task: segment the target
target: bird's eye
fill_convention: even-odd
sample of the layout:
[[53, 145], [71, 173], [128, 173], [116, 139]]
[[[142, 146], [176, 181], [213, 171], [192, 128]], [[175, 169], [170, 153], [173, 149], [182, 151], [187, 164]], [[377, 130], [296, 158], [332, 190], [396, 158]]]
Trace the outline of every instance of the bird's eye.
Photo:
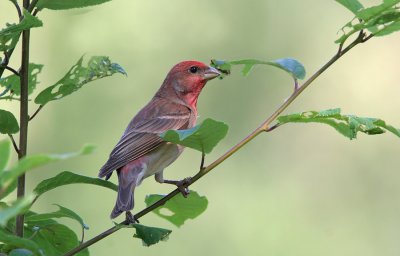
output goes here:
[[196, 66], [193, 66], [192, 67], [191, 66], [189, 70], [191, 73], [195, 73], [200, 69]]

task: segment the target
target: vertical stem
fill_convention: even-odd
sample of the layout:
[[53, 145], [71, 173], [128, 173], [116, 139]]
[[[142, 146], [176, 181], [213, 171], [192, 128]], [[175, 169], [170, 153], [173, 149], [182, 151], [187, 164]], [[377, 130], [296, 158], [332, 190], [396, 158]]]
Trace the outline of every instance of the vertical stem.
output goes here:
[[[30, 30], [24, 30], [22, 34], [22, 54], [20, 74], [21, 102], [20, 100], [20, 128], [19, 151], [18, 158], [20, 159], [24, 157], [27, 151], [28, 125], [29, 118], [28, 113], [28, 80], [29, 58], [29, 52]], [[23, 174], [18, 178], [17, 193], [18, 198], [25, 196], [25, 175]], [[23, 237], [24, 215], [18, 215], [16, 221], [16, 234], [21, 237]], [[29, 9], [30, 1], [28, 0], [23, 0], [23, 6], [25, 9]]]

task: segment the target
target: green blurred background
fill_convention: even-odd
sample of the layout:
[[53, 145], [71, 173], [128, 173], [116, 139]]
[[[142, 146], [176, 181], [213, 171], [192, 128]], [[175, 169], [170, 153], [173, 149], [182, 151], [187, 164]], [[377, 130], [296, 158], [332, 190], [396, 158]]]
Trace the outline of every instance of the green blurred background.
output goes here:
[[[153, 95], [172, 66], [181, 60], [194, 59], [207, 62], [212, 58], [231, 60], [249, 58], [268, 60], [292, 56], [302, 62], [310, 75], [338, 50], [334, 42], [340, 29], [353, 15], [334, 1], [274, 1], [187, 1], [183, 0], [155, 1], [115, 0], [100, 6], [79, 10], [38, 13], [45, 26], [32, 32], [31, 61], [46, 64], [40, 78], [40, 88], [48, 87], [62, 77], [81, 55], [106, 55], [126, 69], [128, 78], [118, 75], [89, 84], [78, 92], [60, 101], [49, 103], [30, 125], [28, 153], [76, 151], [86, 142], [98, 145], [94, 154], [49, 166], [28, 174], [28, 191], [43, 179], [51, 177], [64, 170], [95, 176], [132, 117]], [[133, 230], [122, 230], [89, 248], [93, 255], [301, 255], [307, 256], [328, 255], [400, 255], [400, 180], [399, 165], [400, 139], [391, 134], [376, 136], [361, 135], [352, 142], [325, 125], [285, 125], [271, 133], [262, 135], [190, 188], [209, 198], [209, 207], [204, 214], [179, 229], [150, 213], [141, 220], [142, 224], [173, 229], [170, 240], [148, 248], [142, 246], [140, 240], [132, 238]], [[381, 118], [400, 128], [399, 45], [400, 34], [381, 38], [375, 38], [353, 50], [324, 74], [292, 104], [286, 113], [341, 107], [344, 113]], [[210, 81], [200, 97], [199, 110], [202, 119], [209, 117], [224, 121], [231, 126], [228, 136], [205, 160], [210, 163], [258, 126], [292, 91], [292, 81], [283, 71], [269, 67], [256, 67], [248, 77], [242, 77], [238, 68], [227, 79]], [[86, 235], [92, 237], [113, 225], [108, 216], [115, 202], [116, 193], [100, 188], [82, 185], [71, 185], [52, 191], [41, 198], [33, 208], [39, 213], [57, 209], [52, 204], [57, 203], [72, 209], [81, 215], [90, 227]], [[186, 150], [179, 160], [167, 169], [165, 177], [177, 179], [195, 174], [200, 160], [198, 152]], [[136, 192], [136, 211], [143, 208], [145, 195], [151, 193], [167, 193], [173, 188], [168, 185], [160, 185], [151, 178], [146, 180]], [[0, 23], [15, 21], [15, 11], [8, 1], [0, 1]], [[1, 101], [1, 107], [17, 113], [19, 105]], [[76, 232], [80, 230], [77, 223], [66, 221]], [[11, 60], [18, 67], [19, 55], [15, 54]], [[36, 108], [32, 102], [30, 113]], [[369, 5], [378, 1], [365, 1]]]

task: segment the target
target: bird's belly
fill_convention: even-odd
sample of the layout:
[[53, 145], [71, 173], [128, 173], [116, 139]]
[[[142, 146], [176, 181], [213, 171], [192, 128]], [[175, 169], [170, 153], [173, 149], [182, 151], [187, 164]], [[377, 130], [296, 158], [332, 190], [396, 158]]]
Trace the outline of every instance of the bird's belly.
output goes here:
[[143, 179], [155, 174], [161, 171], [168, 166], [177, 159], [182, 152], [184, 148], [183, 146], [178, 145], [170, 143], [167, 143], [153, 151], [145, 156], [147, 161], [147, 166], [146, 171], [143, 177]]

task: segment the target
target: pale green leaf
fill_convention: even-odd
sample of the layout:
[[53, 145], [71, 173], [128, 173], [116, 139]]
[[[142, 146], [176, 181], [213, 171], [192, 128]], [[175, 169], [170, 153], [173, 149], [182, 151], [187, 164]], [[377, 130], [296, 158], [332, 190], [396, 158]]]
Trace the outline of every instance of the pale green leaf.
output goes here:
[[357, 17], [365, 21], [368, 21], [381, 15], [385, 13], [384, 12], [393, 7], [397, 4], [400, 3], [400, 0], [384, 0], [383, 3], [372, 7], [366, 8], [361, 10], [356, 13]]
[[228, 127], [225, 123], [221, 122], [208, 118], [202, 122], [202, 124], [196, 126], [190, 129], [182, 130], [169, 130], [161, 134], [160, 137], [167, 141], [182, 145], [187, 147], [192, 148], [205, 153], [210, 153], [215, 146], [225, 137], [228, 131]]
[[[28, 79], [28, 94], [30, 94], [36, 89], [36, 85], [38, 84], [37, 78], [38, 74], [42, 71], [43, 65], [39, 64], [31, 63], [29, 64]], [[0, 80], [0, 86], [6, 88], [10, 87], [12, 91], [12, 93], [18, 96], [20, 95], [20, 77], [14, 74], [1, 79]]]
[[54, 177], [44, 180], [35, 187], [34, 192], [39, 196], [48, 191], [52, 190], [61, 186], [72, 184], [90, 184], [99, 186], [111, 189], [118, 192], [118, 186], [111, 182], [97, 178], [89, 177], [76, 174], [68, 171], [63, 171], [65, 172], [60, 173]]
[[242, 74], [246, 76], [252, 69], [256, 65], [267, 65], [276, 67], [283, 70], [287, 72], [295, 79], [304, 79], [306, 74], [304, 66], [298, 61], [294, 59], [290, 58], [281, 59], [270, 61], [264, 61], [253, 59], [238, 60], [232, 61], [212, 60], [211, 65], [219, 70], [226, 75], [231, 73], [231, 67], [235, 65], [243, 65]]
[[17, 24], [7, 24], [7, 27], [1, 30], [0, 31], [0, 51], [3, 52], [14, 48], [18, 41], [20, 34], [23, 30], [25, 30], [36, 27], [40, 27], [44, 24], [36, 17], [35, 17], [25, 10], [23, 10], [23, 12], [24, 18]]
[[286, 59], [279, 59], [271, 62], [271, 65], [275, 66], [284, 70], [291, 74], [296, 79], [304, 79], [306, 74], [305, 68], [304, 67], [301, 63], [294, 59], [288, 58], [284, 58]]
[[[176, 196], [169, 200], [163, 205], [152, 211], [157, 215], [169, 221], [175, 225], [179, 227], [183, 225], [185, 221], [189, 219], [193, 219], [197, 217], [205, 211], [208, 205], [208, 201], [205, 196], [201, 196], [196, 192], [191, 190], [187, 198], [185, 198], [180, 194]], [[145, 202], [148, 207], [164, 197], [164, 195], [157, 195], [154, 194], [145, 196]]]
[[34, 223], [34, 222], [46, 220], [56, 218], [69, 218], [75, 220], [81, 225], [82, 229], [88, 229], [90, 228], [86, 225], [81, 217], [73, 211], [67, 208], [57, 204], [54, 204], [60, 208], [56, 211], [48, 213], [38, 214], [33, 214], [27, 217], [26, 218], [26, 222], [29, 223]]
[[86, 67], [83, 64], [83, 56], [78, 61], [67, 73], [64, 77], [55, 84], [47, 88], [41, 92], [39, 94], [35, 99], [35, 103], [39, 104], [44, 105], [53, 100], [58, 100], [67, 96], [80, 89], [84, 85], [92, 81], [106, 77], [110, 76], [116, 73], [127, 74], [120, 65], [111, 62], [108, 57], [100, 56], [91, 57]]
[[338, 2], [348, 9], [349, 10], [355, 14], [360, 10], [365, 7], [357, 0], [335, 0]]
[[37, 7], [39, 9], [43, 9], [45, 8], [55, 10], [63, 10], [75, 8], [79, 8], [97, 5], [107, 2], [112, 0], [39, 0]]
[[5, 226], [9, 220], [20, 214], [25, 212], [29, 207], [33, 201], [35, 197], [34, 195], [30, 195], [19, 199], [14, 202], [11, 206], [1, 205], [0, 208], [0, 226]]
[[59, 154], [43, 154], [33, 155], [27, 156], [21, 159], [16, 165], [12, 167], [7, 171], [3, 172], [0, 177], [0, 198], [3, 198], [8, 188], [14, 184], [16, 179], [21, 175], [29, 170], [54, 162], [74, 157], [91, 153], [94, 149], [93, 145], [88, 145], [80, 149], [82, 150], [78, 152]]
[[379, 31], [375, 33], [375, 36], [380, 37], [380, 36], [384, 36], [395, 32], [400, 31], [400, 18], [399, 21], [391, 23], [392, 24], [387, 25], [383, 28], [379, 30]]
[[9, 139], [5, 139], [0, 141], [0, 175], [7, 166], [11, 153], [11, 143]]
[[386, 124], [383, 120], [375, 118], [364, 117], [360, 117], [353, 115], [343, 115], [340, 113], [340, 109], [334, 109], [317, 112], [318, 111], [310, 111], [294, 114], [282, 116], [278, 118], [278, 124], [293, 123], [321, 123], [326, 124], [332, 127], [342, 134], [350, 139], [353, 139], [357, 137], [358, 131], [369, 135], [383, 134], [387, 130], [400, 138], [400, 130]]

